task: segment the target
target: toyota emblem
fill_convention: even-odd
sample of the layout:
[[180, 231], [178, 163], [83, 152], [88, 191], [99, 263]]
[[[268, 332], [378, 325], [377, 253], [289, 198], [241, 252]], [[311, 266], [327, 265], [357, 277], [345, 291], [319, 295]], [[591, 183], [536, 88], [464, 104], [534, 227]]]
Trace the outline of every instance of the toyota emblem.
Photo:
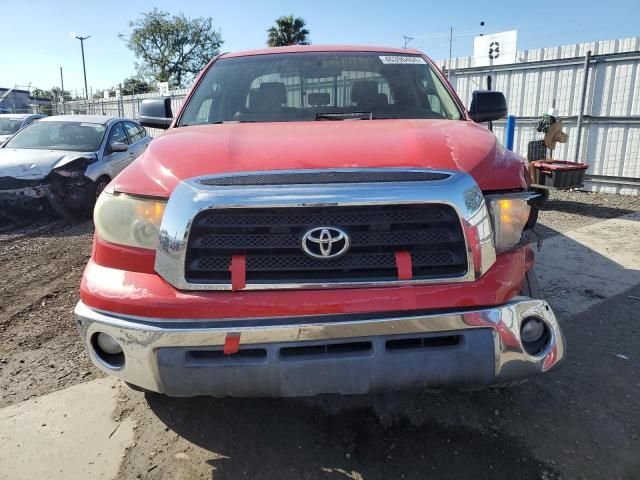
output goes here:
[[335, 259], [346, 253], [349, 249], [351, 244], [349, 235], [343, 230], [337, 227], [331, 227], [323, 226], [309, 229], [302, 237], [302, 248], [306, 254], [312, 257], [322, 259]]

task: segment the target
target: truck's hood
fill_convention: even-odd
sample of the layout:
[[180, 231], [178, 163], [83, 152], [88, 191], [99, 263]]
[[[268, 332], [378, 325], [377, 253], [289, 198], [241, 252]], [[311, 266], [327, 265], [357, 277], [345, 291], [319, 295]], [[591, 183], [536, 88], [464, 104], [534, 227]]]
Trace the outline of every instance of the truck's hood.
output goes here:
[[59, 167], [79, 158], [95, 159], [95, 153], [88, 152], [27, 149], [14, 149], [4, 148], [0, 150], [0, 177], [9, 177], [26, 180], [40, 180], [47, 176], [53, 168]]
[[291, 123], [245, 123], [209, 125], [174, 128], [152, 142], [142, 157], [127, 168], [112, 182], [110, 190], [143, 195], [169, 196], [177, 184], [182, 180], [201, 175], [232, 172], [287, 169], [401, 167], [447, 169], [463, 171], [472, 175], [483, 190], [512, 189], [526, 187], [526, 170], [523, 160], [499, 146], [493, 134], [483, 127], [468, 121], [434, 120], [356, 120], [350, 121], [295, 122]]

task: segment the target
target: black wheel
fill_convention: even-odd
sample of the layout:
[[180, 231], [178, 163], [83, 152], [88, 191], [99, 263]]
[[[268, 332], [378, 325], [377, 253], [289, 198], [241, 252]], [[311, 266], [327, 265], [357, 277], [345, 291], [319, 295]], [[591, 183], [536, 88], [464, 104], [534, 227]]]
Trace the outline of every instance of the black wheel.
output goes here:
[[521, 291], [521, 295], [536, 299], [540, 299], [541, 297], [538, 283], [534, 267], [531, 267], [526, 273], [525, 279], [523, 283]]
[[88, 194], [87, 213], [92, 216], [95, 204], [99, 196], [104, 190], [107, 186], [111, 180], [108, 176], [104, 175], [96, 180], [89, 189]]

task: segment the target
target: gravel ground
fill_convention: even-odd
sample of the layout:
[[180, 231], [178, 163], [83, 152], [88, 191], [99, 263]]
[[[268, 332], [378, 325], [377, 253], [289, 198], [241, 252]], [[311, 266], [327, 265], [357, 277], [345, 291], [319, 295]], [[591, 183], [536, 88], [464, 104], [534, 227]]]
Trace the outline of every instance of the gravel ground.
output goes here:
[[[640, 290], [621, 298], [609, 300], [592, 316], [593, 329], [586, 333], [574, 318], [565, 322], [566, 334], [572, 336], [571, 359], [565, 368], [548, 379], [537, 379], [518, 390], [439, 395], [411, 392], [364, 398], [320, 397], [309, 401], [174, 399], [126, 391], [120, 415], [133, 415], [139, 423], [136, 442], [124, 459], [120, 478], [352, 478], [546, 478], [598, 478], [640, 478], [638, 431], [638, 361], [621, 362], [591, 340], [598, 335], [608, 336], [638, 359], [637, 324], [628, 321], [637, 309]], [[90, 222], [73, 225], [41, 217], [14, 222], [0, 221], [0, 407], [102, 376], [90, 365], [71, 318], [82, 271], [91, 251], [92, 227]], [[547, 237], [571, 229], [640, 210], [640, 198], [578, 192], [554, 192], [540, 215], [541, 233]], [[613, 319], [613, 327], [602, 319]], [[533, 406], [544, 405], [543, 412]]]
[[551, 191], [549, 198], [541, 209], [539, 216], [539, 230], [541, 235], [546, 238], [570, 230], [627, 214], [640, 211], [640, 196], [626, 196], [576, 191]]

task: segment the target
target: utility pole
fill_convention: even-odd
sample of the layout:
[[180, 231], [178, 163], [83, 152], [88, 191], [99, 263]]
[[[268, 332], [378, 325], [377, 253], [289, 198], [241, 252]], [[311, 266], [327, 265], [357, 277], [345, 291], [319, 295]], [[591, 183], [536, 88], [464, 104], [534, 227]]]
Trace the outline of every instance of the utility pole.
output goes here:
[[80, 40], [81, 46], [82, 59], [83, 67], [85, 91], [85, 97], [88, 101], [89, 90], [88, 92], [87, 84], [86, 69], [85, 61], [84, 48], [83, 44], [85, 40], [89, 39], [91, 36], [87, 36], [83, 37], [79, 35], [73, 33], [69, 34], [74, 38]]
[[61, 98], [63, 113], [63, 114], [67, 113], [65, 111], [65, 98], [64, 89], [63, 72], [62, 67], [60, 67], [60, 71], [61, 89]]
[[582, 129], [583, 117], [586, 100], [588, 85], [588, 80], [591, 57], [592, 52], [589, 49], [586, 53], [584, 60], [582, 87], [580, 99], [580, 103], [576, 127], [576, 139], [574, 157], [574, 162], [579, 162], [580, 158], [580, 148]]
[[403, 48], [406, 49], [408, 48], [408, 43], [414, 39], [413, 37], [409, 36], [403, 35], [404, 43]]
[[119, 99], [118, 108], [119, 116], [124, 116], [124, 107], [122, 89], [122, 83], [119, 83]]
[[452, 60], [452, 47], [453, 33], [453, 29], [454, 28], [450, 27], [449, 46], [449, 59], [447, 71], [447, 79], [451, 78], [450, 77], [450, 75]]

